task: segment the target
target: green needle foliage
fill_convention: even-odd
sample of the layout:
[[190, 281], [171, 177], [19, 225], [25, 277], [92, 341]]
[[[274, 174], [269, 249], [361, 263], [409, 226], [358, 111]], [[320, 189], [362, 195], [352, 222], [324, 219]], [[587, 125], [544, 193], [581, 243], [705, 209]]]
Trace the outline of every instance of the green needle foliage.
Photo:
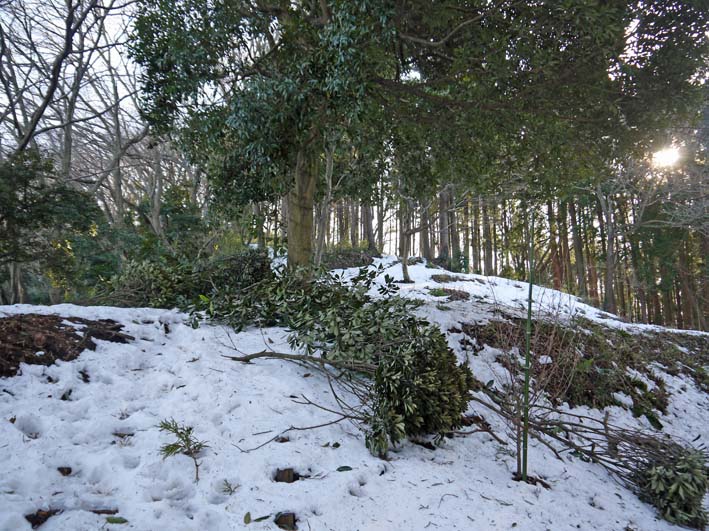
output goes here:
[[164, 459], [179, 454], [183, 454], [189, 456], [193, 460], [195, 467], [195, 481], [199, 481], [199, 468], [200, 464], [197, 459], [198, 456], [202, 450], [208, 447], [205, 441], [200, 441], [195, 438], [193, 434], [193, 427], [179, 424], [173, 419], [160, 421], [159, 428], [161, 432], [167, 432], [172, 434], [176, 437], [176, 441], [164, 445], [159, 449]]

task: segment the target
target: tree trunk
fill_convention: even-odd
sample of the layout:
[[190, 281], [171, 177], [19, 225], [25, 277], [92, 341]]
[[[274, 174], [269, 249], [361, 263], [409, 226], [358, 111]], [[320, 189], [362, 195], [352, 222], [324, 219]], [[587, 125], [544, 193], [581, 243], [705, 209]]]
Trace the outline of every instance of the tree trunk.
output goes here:
[[568, 213], [566, 201], [561, 201], [559, 205], [558, 214], [559, 237], [561, 248], [561, 254], [563, 266], [563, 277], [566, 290], [570, 293], [574, 292], [572, 268], [569, 244], [568, 223]]
[[10, 276], [9, 280], [10, 288], [10, 304], [23, 304], [25, 301], [25, 293], [22, 281], [22, 265], [16, 262], [12, 262], [9, 266], [9, 270]]
[[288, 265], [291, 269], [308, 266], [312, 258], [312, 240], [314, 196], [317, 179], [317, 157], [307, 151], [307, 147], [303, 146], [297, 153], [296, 161], [294, 185], [288, 196]]
[[[682, 315], [685, 328], [702, 328], [695, 318], [695, 314], [694, 310], [697, 306], [695, 302], [695, 291], [690, 274], [689, 259], [687, 247], [688, 243], [686, 240], [680, 244], [679, 261], [679, 276], [682, 294], [682, 305], [677, 307], [682, 309]], [[697, 317], [701, 316], [697, 311]]]
[[408, 269], [409, 243], [409, 215], [406, 200], [401, 199], [398, 211], [399, 215], [399, 253], [402, 266], [402, 274], [403, 282], [407, 283], [411, 282]]
[[615, 262], [616, 264], [615, 250], [616, 228], [615, 220], [613, 218], [613, 207], [610, 196], [606, 196], [598, 186], [596, 193], [600, 210], [599, 215], [599, 223], [603, 233], [603, 225], [605, 220], [606, 235], [604, 285], [604, 290], [603, 309], [608, 312], [615, 313], [617, 309], [616, 304], [614, 284]]
[[288, 207], [288, 196], [286, 195], [280, 199], [281, 205], [281, 217], [280, 234], [280, 238], [282, 242], [287, 244], [288, 230], [288, 222], [289, 218]]
[[383, 194], [381, 194], [377, 206], [377, 247], [379, 252], [383, 252], [384, 248], [384, 217], [385, 213], [384, 208], [384, 201]]
[[463, 258], [464, 262], [463, 267], [463, 271], [467, 274], [470, 270], [470, 219], [469, 198], [467, 195], [464, 203], [463, 216], [464, 229], [463, 232]]
[[583, 248], [583, 244], [579, 228], [575, 204], [572, 200], [568, 205], [572, 231], [573, 246], [578, 292], [579, 296], [583, 297], [587, 297], [586, 278], [585, 272], [586, 270]]
[[356, 199], [352, 199], [350, 211], [351, 211], [350, 236], [351, 244], [353, 249], [359, 247], [359, 228], [360, 224], [359, 217], [359, 205]]
[[493, 246], [491, 226], [487, 202], [485, 200], [482, 204], [483, 239], [484, 255], [484, 276], [491, 276], [495, 274], [493, 267]]
[[698, 311], [701, 318], [703, 330], [709, 330], [709, 235], [704, 234], [700, 234], [700, 246], [702, 261], [700, 272], [700, 285], [702, 286], [700, 290], [699, 305]]
[[635, 235], [631, 234], [629, 238], [631, 265], [631, 284], [637, 297], [639, 313], [639, 319], [643, 322], [648, 322], [648, 314], [646, 288], [644, 280], [639, 277], [639, 252], [637, 238]]
[[473, 271], [476, 274], [481, 274], [481, 263], [480, 226], [480, 209], [481, 199], [479, 196], [473, 203], [473, 217], [472, 240], [472, 249]]
[[346, 240], [347, 234], [344, 207], [344, 200], [339, 200], [336, 205], [336, 212], [338, 240], [337, 245], [343, 245]]
[[325, 173], [325, 181], [326, 187], [325, 194], [318, 208], [318, 215], [315, 258], [314, 262], [316, 266], [320, 266], [326, 241], [326, 237], [328, 230], [328, 223], [330, 216], [332, 197], [332, 181], [334, 162], [334, 150], [328, 147], [325, 151], [325, 160], [326, 164]]
[[265, 249], [266, 245], [266, 239], [265, 235], [264, 226], [265, 219], [262, 213], [262, 207], [260, 203], [254, 202], [252, 206], [253, 210], [253, 214], [256, 231], [257, 241], [257, 247], [260, 249]]
[[160, 146], [154, 147], [153, 172], [153, 184], [151, 192], [151, 198], [150, 223], [154, 233], [163, 241], [164, 232], [161, 217], [163, 189], [163, 170], [162, 166], [163, 156], [162, 150]]
[[433, 260], [433, 254], [430, 239], [430, 217], [427, 209], [424, 205], [421, 210], [421, 223], [422, 227], [421, 234], [421, 248], [422, 256], [429, 262]]
[[449, 231], [451, 244], [451, 257], [450, 261], [451, 269], [455, 271], [460, 271], [461, 267], [461, 256], [460, 242], [457, 219], [457, 213], [455, 209], [456, 201], [454, 190], [455, 189], [451, 186], [448, 193], [448, 202], [450, 227]]
[[363, 216], [363, 221], [365, 232], [365, 236], [367, 243], [367, 249], [370, 254], [374, 255], [378, 254], [377, 246], [374, 233], [373, 224], [373, 208], [369, 203], [365, 203], [362, 210]]
[[439, 194], [439, 249], [438, 258], [443, 264], [444, 262], [446, 268], [450, 268], [450, 252], [449, 243], [450, 239], [449, 230], [450, 224], [448, 212], [448, 199], [447, 188], [444, 188]]
[[547, 216], [549, 228], [549, 240], [553, 281], [553, 288], [560, 291], [562, 282], [562, 266], [557, 243], [557, 235], [555, 223], [555, 219], [553, 205], [551, 201], [547, 201]]

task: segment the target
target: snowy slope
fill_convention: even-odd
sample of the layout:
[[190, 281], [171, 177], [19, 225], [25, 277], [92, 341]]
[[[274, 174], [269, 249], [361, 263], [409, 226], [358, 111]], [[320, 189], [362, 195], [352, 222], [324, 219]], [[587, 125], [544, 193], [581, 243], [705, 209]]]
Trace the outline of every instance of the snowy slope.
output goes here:
[[[279, 511], [295, 511], [300, 530], [372, 531], [441, 529], [606, 530], [661, 530], [678, 528], [656, 518], [655, 510], [618, 485], [601, 468], [576, 460], [560, 462], [545, 448], [532, 443], [530, 453], [531, 472], [548, 480], [551, 490], [513, 481], [514, 456], [485, 433], [450, 439], [435, 452], [408, 442], [392, 453], [390, 462], [370, 456], [356, 427], [342, 423], [309, 430], [287, 432], [288, 442], [275, 442], [245, 453], [289, 428], [321, 425], [334, 419], [328, 412], [292, 402], [301, 394], [327, 407], [334, 407], [325, 379], [291, 363], [264, 359], [245, 366], [220, 356], [261, 351], [266, 348], [287, 352], [284, 329], [250, 330], [237, 335], [222, 327], [204, 325], [196, 330], [184, 323], [185, 316], [174, 311], [71, 306], [0, 306], [0, 315], [31, 312], [119, 320], [137, 340], [127, 345], [100, 342], [96, 352], [85, 351], [77, 360], [48, 367], [23, 365], [21, 375], [0, 380], [0, 530], [31, 529], [23, 515], [42, 509], [61, 509], [40, 528], [44, 530], [92, 530], [102, 528], [185, 530], [278, 529], [272, 520]], [[473, 300], [446, 303], [447, 309], [436, 308], [441, 299], [428, 295], [431, 274], [442, 272], [417, 265], [410, 268], [416, 284], [402, 285], [402, 293], [429, 301], [419, 310], [446, 330], [455, 323], [485, 318], [489, 313], [488, 300], [519, 307], [527, 293], [524, 283], [469, 275], [448, 287], [471, 292]], [[673, 396], [668, 415], [661, 417], [668, 433], [709, 441], [709, 398], [686, 379], [667, 377]], [[163, 459], [158, 449], [173, 438], [157, 429], [157, 424], [167, 417], [194, 427], [196, 436], [210, 445], [201, 458], [200, 481], [195, 483], [193, 461], [184, 455]], [[576, 310], [613, 325], [636, 329], [554, 290], [537, 290], [534, 297], [568, 313]], [[277, 468], [291, 467], [308, 478], [288, 484], [272, 481]], [[470, 362], [481, 379], [495, 368], [484, 352]], [[91, 511], [113, 509], [127, 524], [107, 524], [106, 516]], [[627, 423], [641, 422], [617, 407], [611, 413]], [[469, 410], [486, 416], [500, 435], [505, 429], [484, 411], [473, 407]], [[400, 278], [400, 267], [385, 258], [386, 272]], [[254, 519], [269, 515], [268, 520], [243, 524], [246, 512]], [[232, 494], [223, 492], [224, 480], [237, 487]], [[56, 468], [70, 466], [72, 474], [64, 478]], [[450, 337], [451, 347], [461, 349], [455, 334]], [[78, 371], [88, 372], [91, 381], [84, 383]], [[59, 399], [70, 388], [71, 400]]]

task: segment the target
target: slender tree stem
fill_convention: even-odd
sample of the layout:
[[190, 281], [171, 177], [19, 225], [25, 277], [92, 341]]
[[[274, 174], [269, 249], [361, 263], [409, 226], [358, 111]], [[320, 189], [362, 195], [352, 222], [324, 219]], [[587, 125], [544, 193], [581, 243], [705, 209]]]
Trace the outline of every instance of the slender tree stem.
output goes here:
[[525, 349], [524, 399], [523, 411], [522, 470], [521, 476], [523, 481], [527, 481], [528, 461], [528, 444], [529, 422], [530, 382], [530, 351], [532, 320], [533, 285], [534, 279], [534, 212], [532, 208], [531, 214], [529, 238], [529, 259], [528, 282], [529, 285], [527, 307], [527, 314], [525, 338], [526, 342]]

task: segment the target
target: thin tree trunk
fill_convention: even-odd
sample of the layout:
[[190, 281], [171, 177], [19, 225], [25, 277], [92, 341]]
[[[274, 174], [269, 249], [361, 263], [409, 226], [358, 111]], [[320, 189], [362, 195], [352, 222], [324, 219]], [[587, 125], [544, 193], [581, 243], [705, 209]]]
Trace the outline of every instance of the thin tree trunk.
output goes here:
[[318, 211], [317, 236], [316, 241], [315, 258], [314, 262], [316, 266], [320, 266], [326, 241], [326, 237], [328, 230], [328, 223], [330, 216], [333, 189], [332, 184], [334, 161], [334, 148], [326, 147], [325, 152], [325, 160], [326, 164], [325, 171], [325, 185], [326, 187], [325, 194], [319, 206]]
[[342, 245], [346, 240], [346, 236], [347, 232], [346, 227], [344, 207], [344, 200], [339, 200], [336, 205], [336, 215], [338, 234], [338, 245]]
[[398, 211], [399, 215], [399, 257], [401, 261], [403, 282], [410, 284], [411, 280], [408, 269], [409, 245], [409, 214], [406, 200], [401, 199]]
[[384, 201], [383, 194], [381, 194], [377, 205], [377, 247], [379, 252], [383, 252], [384, 248], [384, 217], [385, 213], [384, 208]]
[[490, 218], [488, 209], [487, 200], [482, 203], [483, 240], [484, 254], [484, 275], [491, 276], [495, 274], [493, 267], [493, 248], [492, 233], [490, 223]]
[[615, 252], [616, 224], [612, 214], [613, 207], [610, 196], [606, 196], [601, 190], [599, 185], [596, 192], [599, 208], [599, 222], [602, 232], [604, 221], [607, 233], [605, 254], [604, 291], [603, 310], [613, 313], [617, 312], [614, 284], [614, 277], [616, 262]]
[[265, 219], [262, 213], [262, 207], [260, 203], [254, 202], [252, 206], [257, 238], [257, 247], [260, 249], [265, 249], [266, 245], [266, 241], [264, 229], [264, 225]]
[[[694, 309], [698, 307], [695, 301], [695, 291], [690, 273], [689, 258], [687, 247], [689, 243], [685, 240], [680, 244], [679, 261], [679, 278], [682, 292], [682, 304], [677, 307], [682, 309], [684, 324], [686, 328], [702, 328], [700, 324], [695, 317], [695, 313]], [[701, 314], [697, 311], [696, 316], [699, 318]]]
[[481, 199], [479, 196], [473, 203], [473, 217], [472, 240], [472, 248], [473, 272], [477, 274], [481, 274], [481, 256], [480, 233], [480, 209]]
[[449, 217], [450, 227], [449, 231], [451, 244], [451, 258], [450, 262], [451, 268], [455, 271], [460, 271], [461, 267], [461, 257], [460, 240], [457, 220], [458, 216], [456, 209], [455, 211], [456, 199], [454, 189], [451, 185], [448, 194]]
[[367, 243], [367, 249], [370, 254], [374, 255], [378, 254], [377, 246], [374, 234], [373, 221], [373, 209], [370, 203], [365, 203], [362, 210], [365, 235]]
[[463, 231], [463, 257], [464, 261], [463, 268], [464, 272], [468, 273], [470, 269], [470, 216], [469, 197], [466, 197], [464, 204], [463, 215], [464, 230]]
[[427, 207], [423, 206], [421, 210], [421, 222], [422, 226], [421, 235], [421, 242], [422, 256], [428, 261], [433, 261], [433, 254], [430, 239], [430, 218]]
[[583, 244], [579, 227], [575, 205], [573, 201], [568, 204], [570, 221], [571, 221], [573, 246], [576, 272], [578, 293], [581, 297], [587, 297], [586, 276], [586, 269], [583, 248]]
[[359, 205], [356, 199], [351, 199], [351, 206], [350, 210], [351, 214], [350, 232], [350, 236], [351, 244], [353, 249], [359, 247], [359, 229], [360, 225], [359, 214]]
[[573, 277], [569, 242], [568, 225], [567, 220], [568, 218], [567, 201], [559, 201], [558, 218], [559, 236], [561, 248], [561, 254], [563, 266], [563, 279], [567, 292], [574, 293]]
[[447, 190], [445, 187], [439, 194], [439, 248], [438, 259], [445, 264], [446, 268], [450, 268], [450, 249], [449, 245], [450, 237], [449, 231], [450, 223], [448, 212], [449, 207]]
[[153, 172], [153, 183], [151, 197], [150, 223], [154, 233], [163, 241], [164, 234], [161, 217], [163, 189], [163, 171], [162, 164], [163, 156], [161, 146], [154, 147]]
[[552, 201], [547, 201], [547, 217], [549, 228], [549, 240], [551, 259], [553, 282], [553, 288], [560, 291], [562, 284], [562, 266], [557, 243], [557, 237], [554, 211]]

